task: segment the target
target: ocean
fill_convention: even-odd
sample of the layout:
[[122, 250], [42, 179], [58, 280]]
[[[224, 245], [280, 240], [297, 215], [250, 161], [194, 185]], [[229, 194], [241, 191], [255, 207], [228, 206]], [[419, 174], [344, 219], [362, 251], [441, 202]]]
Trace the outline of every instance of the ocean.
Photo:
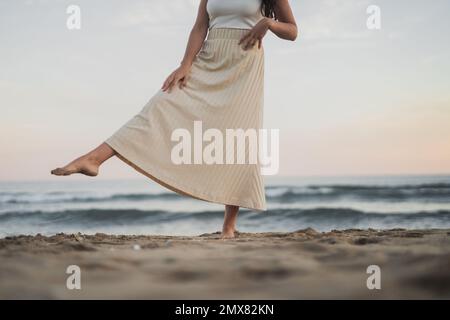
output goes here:
[[[66, 233], [86, 233], [174, 235], [192, 235], [220, 231], [223, 217], [223, 205], [210, 203], [181, 196], [166, 189], [146, 178], [135, 180], [104, 180], [97, 178], [76, 179], [57, 177], [51, 181], [17, 182], [0, 182], [0, 237], [23, 234], [28, 235]], [[320, 231], [329, 231], [334, 229], [365, 228], [381, 229], [402, 228], [410, 229], [425, 228], [450, 228], [450, 176], [376, 176], [344, 177], [266, 177], [266, 197], [268, 208], [267, 212], [257, 212], [246, 209], [240, 211], [237, 228], [240, 232], [288, 232], [310, 227]]]

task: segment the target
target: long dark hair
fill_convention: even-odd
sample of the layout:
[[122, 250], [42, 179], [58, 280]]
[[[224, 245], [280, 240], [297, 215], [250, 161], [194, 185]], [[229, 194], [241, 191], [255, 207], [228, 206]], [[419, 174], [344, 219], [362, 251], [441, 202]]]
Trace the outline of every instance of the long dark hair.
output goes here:
[[274, 10], [275, 6], [276, 0], [262, 0], [261, 12], [265, 17], [272, 18], [276, 19], [275, 8]]

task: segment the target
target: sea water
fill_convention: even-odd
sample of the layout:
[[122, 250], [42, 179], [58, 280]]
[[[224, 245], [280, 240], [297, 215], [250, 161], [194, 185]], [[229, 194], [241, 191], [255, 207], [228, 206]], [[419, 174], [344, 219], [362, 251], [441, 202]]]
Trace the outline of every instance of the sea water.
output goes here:
[[[22, 234], [33, 235], [38, 233], [49, 235], [61, 232], [70, 233], [78, 232], [92, 234], [99, 232], [117, 234], [197, 235], [220, 230], [224, 212], [223, 205], [206, 202], [179, 195], [164, 188], [144, 177], [137, 180], [103, 180], [99, 178], [72, 179], [72, 177], [56, 177], [49, 181], [17, 182], [0, 182], [0, 237]], [[394, 228], [450, 228], [450, 176], [364, 176], [342, 177], [265, 177], [267, 209], [264, 213], [241, 208], [237, 228], [240, 232], [264, 232], [268, 231], [287, 232], [311, 227], [319, 231], [328, 231], [334, 229], [363, 228], [385, 229]]]

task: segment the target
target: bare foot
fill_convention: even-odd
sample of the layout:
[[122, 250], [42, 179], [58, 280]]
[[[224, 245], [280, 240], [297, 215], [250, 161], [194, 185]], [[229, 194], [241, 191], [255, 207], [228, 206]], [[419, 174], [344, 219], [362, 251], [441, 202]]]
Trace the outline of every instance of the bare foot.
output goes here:
[[235, 238], [235, 230], [233, 229], [223, 229], [221, 235], [221, 239], [231, 239]]
[[97, 176], [98, 174], [99, 163], [95, 160], [87, 156], [83, 156], [73, 161], [67, 165], [61, 168], [57, 168], [51, 171], [51, 174], [59, 176], [66, 176], [77, 173], [83, 174], [89, 176]]

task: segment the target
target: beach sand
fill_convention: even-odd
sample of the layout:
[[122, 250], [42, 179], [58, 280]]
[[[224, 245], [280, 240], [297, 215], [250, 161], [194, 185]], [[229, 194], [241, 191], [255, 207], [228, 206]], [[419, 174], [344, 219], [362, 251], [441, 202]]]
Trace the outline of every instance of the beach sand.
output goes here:
[[[170, 236], [117, 236], [102, 234], [90, 235], [20, 236], [0, 239], [0, 299], [6, 299], [86, 299], [279, 299], [354, 298], [358, 299], [403, 298], [450, 298], [450, 230], [350, 230], [321, 233], [308, 229], [289, 233], [239, 233], [237, 239], [221, 240], [218, 233], [206, 234], [194, 237]], [[78, 265], [81, 270], [81, 290], [68, 290], [66, 286], [66, 270], [69, 265]], [[370, 275], [366, 273], [368, 265], [378, 265], [381, 270], [381, 290], [368, 290], [366, 283]]]

